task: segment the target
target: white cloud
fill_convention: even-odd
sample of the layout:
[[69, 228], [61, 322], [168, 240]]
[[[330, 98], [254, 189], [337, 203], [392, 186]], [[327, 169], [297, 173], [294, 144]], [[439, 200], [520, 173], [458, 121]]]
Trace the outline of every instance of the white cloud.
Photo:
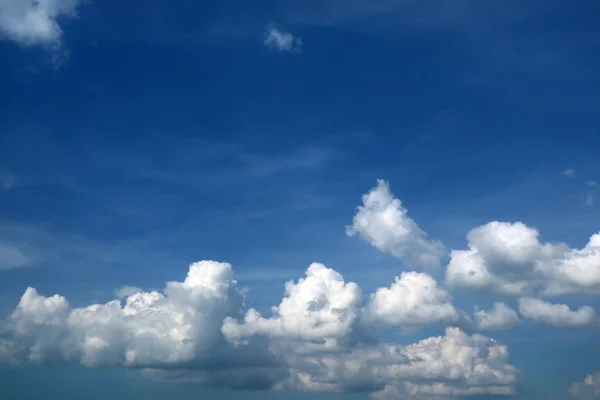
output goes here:
[[379, 288], [371, 297], [367, 309], [367, 318], [371, 320], [389, 325], [412, 326], [434, 324], [438, 323], [453, 324], [467, 321], [466, 315], [455, 308], [452, 304], [452, 299], [449, 293], [437, 286], [437, 282], [427, 274], [415, 272], [403, 272], [389, 288]]
[[347, 227], [347, 235], [351, 236], [358, 235], [378, 249], [402, 260], [408, 264], [423, 267], [439, 267], [441, 258], [446, 254], [445, 246], [440, 242], [429, 240], [426, 233], [407, 215], [408, 211], [402, 204], [400, 200], [395, 198], [389, 189], [388, 182], [379, 179], [378, 185], [362, 197], [363, 205], [358, 207], [351, 226]]
[[574, 178], [575, 176], [576, 170], [572, 168], [567, 168], [561, 172], [562, 174], [563, 175], [569, 178]]
[[9, 39], [24, 45], [33, 45], [40, 44], [56, 46], [60, 45], [63, 32], [58, 21], [66, 17], [74, 18], [78, 8], [82, 0], [38, 0], [34, 1], [18, 0], [0, 0], [0, 38]]
[[[237, 286], [230, 264], [202, 261], [191, 265], [184, 282], [169, 282], [163, 291], [142, 291], [134, 287], [125, 287], [116, 291], [124, 298], [74, 309], [60, 294], [45, 298], [32, 288], [27, 289], [18, 305], [0, 332], [0, 360], [12, 362], [37, 362], [75, 361], [87, 366], [120, 366], [141, 368], [143, 374], [153, 379], [241, 389], [323, 391], [360, 391], [373, 393], [377, 397], [403, 393], [425, 399], [428, 395], [494, 394], [513, 394], [516, 388], [520, 372], [509, 363], [507, 347], [478, 334], [470, 336], [457, 328], [447, 328], [444, 336], [429, 338], [408, 346], [375, 343], [374, 330], [366, 327], [373, 319], [369, 312], [383, 312], [374, 316], [392, 324], [420, 324], [454, 320], [458, 313], [450, 303], [450, 298], [427, 274], [405, 273], [389, 288], [381, 289], [372, 296], [368, 306], [358, 285], [345, 281], [338, 272], [316, 263], [308, 267], [305, 278], [287, 283], [284, 297], [268, 319], [253, 310], [243, 313], [243, 291]], [[377, 305], [381, 302], [399, 307], [399, 311], [379, 310]]]
[[104, 304], [95, 304], [81, 308], [71, 308], [65, 298], [59, 295], [48, 297], [41, 296], [34, 288], [28, 288], [7, 323], [8, 336], [3, 343], [3, 357], [13, 362], [77, 361], [86, 366], [122, 365], [129, 367], [173, 367], [190, 365], [211, 375], [212, 364], [218, 362], [221, 367], [221, 374], [244, 367], [244, 362], [252, 365], [262, 359], [263, 367], [280, 368], [265, 349], [248, 345], [235, 348], [226, 342], [221, 335], [222, 320], [227, 316], [239, 316], [243, 305], [243, 296], [238, 288], [229, 264], [205, 261], [191, 265], [186, 279], [182, 282], [168, 282], [163, 292], [137, 292], [122, 300], [114, 300]]
[[251, 308], [246, 314], [243, 322], [239, 322], [232, 318], [227, 318], [223, 325], [223, 332], [230, 341], [240, 341], [256, 335], [295, 340], [321, 342], [325, 348], [336, 348], [340, 345], [344, 346], [353, 345], [360, 339], [358, 329], [360, 315], [364, 302], [363, 293], [356, 283], [352, 282], [346, 283], [341, 274], [318, 263], [312, 263], [306, 271], [306, 278], [302, 278], [296, 283], [292, 281], [287, 282], [285, 286], [285, 296], [279, 305], [272, 308], [274, 316], [270, 318], [265, 318], [257, 311]]
[[31, 258], [25, 254], [21, 249], [12, 245], [0, 243], [0, 271], [22, 267], [30, 263], [31, 262]]
[[594, 198], [592, 194], [588, 194], [585, 199], [585, 204], [588, 206], [593, 206], [594, 202]]
[[334, 353], [305, 356], [288, 355], [292, 373], [290, 377], [280, 384], [278, 388], [308, 391], [355, 391], [368, 388], [376, 398], [395, 398], [399, 395], [427, 395], [436, 394], [449, 395], [472, 394], [515, 394], [520, 372], [508, 362], [509, 353], [506, 347], [489, 338], [477, 334], [469, 336], [457, 328], [447, 328], [444, 336], [427, 338], [417, 343], [406, 346], [386, 345], [358, 347], [347, 353]]
[[486, 331], [500, 331], [512, 329], [519, 323], [519, 319], [517, 313], [511, 308], [504, 303], [500, 302], [495, 302], [492, 308], [488, 311], [476, 309], [474, 313], [476, 325], [479, 330]]
[[511, 223], [494, 221], [471, 230], [467, 236], [468, 250], [453, 250], [446, 272], [446, 280], [450, 285], [478, 291], [519, 297], [532, 295], [549, 296], [571, 293], [600, 292], [600, 234], [594, 234], [583, 249], [571, 249], [564, 243], [540, 243], [538, 231], [520, 222]]
[[282, 52], [284, 51], [293, 53], [300, 52], [302, 48], [302, 40], [289, 32], [285, 32], [278, 29], [274, 26], [270, 26], [267, 30], [264, 35], [264, 44], [270, 49]]
[[577, 311], [571, 311], [567, 305], [561, 304], [553, 304], [539, 299], [531, 298], [521, 298], [519, 301], [519, 311], [524, 317], [537, 323], [550, 326], [562, 328], [572, 328], [588, 326], [596, 323], [596, 316], [595, 312], [591, 307], [587, 306], [580, 307]]
[[592, 400], [600, 398], [600, 371], [597, 371], [592, 374], [586, 376], [583, 382], [577, 382], [571, 385], [569, 389], [569, 393], [573, 398], [583, 400]]
[[586, 185], [590, 187], [596, 187], [598, 186], [598, 182], [594, 180], [589, 180], [585, 182]]

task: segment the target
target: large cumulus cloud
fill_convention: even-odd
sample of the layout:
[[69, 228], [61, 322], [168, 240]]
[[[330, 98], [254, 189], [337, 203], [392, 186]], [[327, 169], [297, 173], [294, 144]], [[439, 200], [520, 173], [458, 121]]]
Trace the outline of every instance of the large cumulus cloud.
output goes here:
[[138, 369], [152, 379], [243, 389], [314, 391], [364, 391], [381, 397], [413, 395], [506, 394], [514, 393], [519, 375], [518, 370], [510, 364], [506, 347], [487, 337], [475, 334], [471, 336], [457, 328], [448, 328], [443, 336], [429, 338], [408, 346], [378, 343], [376, 329], [387, 326], [418, 325], [453, 322], [462, 315], [451, 303], [451, 297], [428, 275], [416, 273], [403, 274], [388, 288], [382, 288], [366, 297], [356, 283], [346, 281], [337, 271], [317, 263], [309, 265], [305, 278], [286, 283], [284, 298], [272, 311], [272, 316], [263, 316], [256, 310], [244, 310], [244, 292], [239, 288], [229, 264], [210, 261], [202, 261], [191, 265], [184, 282], [169, 282], [163, 291], [145, 291], [132, 287], [119, 290], [119, 298], [106, 303], [74, 308], [60, 294], [46, 297], [29, 287], [0, 331], [0, 359], [11, 362], [78, 362], [89, 367], [118, 365]]
[[446, 280], [450, 285], [483, 292], [514, 296], [553, 296], [574, 293], [598, 293], [600, 289], [600, 234], [593, 234], [583, 249], [572, 249], [564, 243], [542, 243], [539, 239], [539, 231], [520, 222], [511, 223], [494, 221], [471, 230], [467, 236], [468, 250], [452, 250], [446, 273]]

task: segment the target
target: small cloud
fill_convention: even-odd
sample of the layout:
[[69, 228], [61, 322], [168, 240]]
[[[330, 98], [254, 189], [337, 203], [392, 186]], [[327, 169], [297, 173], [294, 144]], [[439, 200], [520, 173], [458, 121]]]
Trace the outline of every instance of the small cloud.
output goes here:
[[137, 293], [142, 292], [142, 290], [134, 286], [124, 286], [115, 290], [114, 293], [119, 299], [123, 299], [131, 296]]
[[575, 169], [571, 168], [567, 168], [560, 173], [568, 178], [574, 178], [576, 171]]
[[264, 35], [264, 43], [269, 49], [278, 51], [279, 52], [285, 52], [297, 53], [301, 51], [302, 46], [302, 42], [300, 38], [295, 36], [291, 33], [282, 31], [278, 29], [274, 26], [270, 26], [267, 30]]
[[592, 194], [588, 194], [585, 200], [585, 204], [588, 206], [593, 206], [594, 202], [594, 199]]
[[0, 39], [8, 39], [25, 46], [36, 45], [45, 45], [60, 48], [63, 31], [59, 23], [64, 17], [75, 17], [82, 0], [40, 0], [34, 1], [12, 0], [2, 0], [0, 4]]
[[0, 170], [0, 189], [5, 190], [3, 191], [8, 191], [15, 187], [17, 184], [17, 179], [16, 175], [8, 171]]
[[19, 248], [13, 246], [5, 245], [0, 244], [0, 270], [5, 270], [18, 268], [22, 267], [26, 265], [30, 262], [30, 258], [25, 255]]
[[598, 182], [594, 180], [589, 180], [585, 182], [586, 185], [590, 187], [596, 187], [598, 186]]

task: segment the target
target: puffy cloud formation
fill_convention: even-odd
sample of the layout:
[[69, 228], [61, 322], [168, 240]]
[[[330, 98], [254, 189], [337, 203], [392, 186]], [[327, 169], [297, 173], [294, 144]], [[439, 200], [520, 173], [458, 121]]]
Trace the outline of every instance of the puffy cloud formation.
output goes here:
[[596, 320], [595, 312], [591, 307], [587, 306], [580, 307], [577, 311], [571, 311], [567, 305], [561, 304], [553, 304], [539, 299], [531, 298], [521, 298], [519, 301], [519, 311], [524, 317], [537, 323], [557, 327], [566, 328], [570, 328], [588, 326], [594, 324]]
[[500, 302], [495, 302], [492, 308], [488, 311], [475, 309], [474, 315], [477, 328], [483, 331], [499, 331], [513, 329], [519, 322], [518, 314], [504, 303]]
[[468, 317], [453, 306], [450, 294], [446, 291], [438, 287], [437, 282], [427, 274], [415, 272], [403, 272], [389, 288], [380, 288], [371, 296], [367, 311], [367, 317], [371, 320], [389, 325], [398, 325], [409, 326], [433, 324], [439, 323], [452, 324], [463, 322], [468, 322]]
[[362, 197], [363, 205], [358, 207], [351, 226], [347, 227], [346, 233], [350, 236], [358, 235], [378, 249], [402, 260], [408, 264], [423, 267], [439, 267], [441, 258], [446, 254], [445, 247], [441, 242], [429, 240], [426, 233], [408, 216], [408, 211], [402, 204], [400, 200], [394, 197], [389, 188], [389, 184], [383, 180], [379, 180], [378, 185]]
[[229, 340], [238, 341], [257, 335], [305, 341], [319, 342], [328, 348], [333, 347], [353, 345], [360, 339], [361, 332], [359, 319], [364, 302], [363, 293], [356, 283], [352, 282], [346, 284], [341, 274], [318, 263], [312, 263], [306, 271], [306, 278], [302, 278], [296, 283], [292, 281], [287, 282], [285, 286], [285, 296], [279, 305], [272, 308], [274, 316], [270, 318], [265, 318], [256, 310], [250, 309], [241, 323], [232, 318], [228, 318], [224, 321], [223, 332]]
[[12, 40], [24, 45], [44, 44], [49, 45], [59, 45], [63, 32], [58, 21], [64, 17], [74, 17], [82, 0], [39, 0], [35, 1], [15, 0], [0, 0], [0, 38], [4, 38]]
[[350, 391], [367, 390], [374, 393], [375, 398], [406, 398], [405, 395], [441, 395], [448, 396], [474, 394], [513, 394], [519, 377], [519, 371], [508, 362], [508, 351], [506, 347], [489, 338], [477, 334], [469, 336], [457, 328], [447, 328], [445, 336], [429, 338], [408, 346], [387, 345], [358, 347], [347, 353], [333, 353], [313, 355], [288, 355], [292, 368], [291, 376], [280, 384], [278, 388], [308, 391]]
[[577, 399], [584, 400], [592, 400], [600, 398], [600, 371], [597, 371], [592, 374], [586, 376], [583, 382], [577, 382], [572, 385], [569, 389], [569, 394], [573, 397]]
[[301, 39], [295, 36], [289, 32], [285, 32], [278, 29], [274, 26], [270, 26], [266, 31], [264, 35], [264, 44], [270, 49], [275, 50], [279, 52], [286, 52], [295, 53], [300, 52], [302, 47], [302, 43]]
[[121, 365], [129, 367], [146, 367], [159, 366], [171, 368], [190, 366], [203, 371], [210, 382], [213, 365], [219, 365], [220, 374], [225, 375], [230, 369], [233, 374], [239, 374], [240, 367], [257, 365], [280, 371], [279, 363], [266, 349], [251, 345], [235, 347], [225, 341], [221, 334], [222, 321], [227, 316], [240, 316], [243, 305], [243, 296], [238, 287], [229, 264], [210, 261], [203, 261], [191, 265], [186, 279], [182, 282], [168, 282], [163, 292], [132, 292], [123, 300], [114, 300], [104, 304], [96, 304], [82, 308], [71, 308], [64, 297], [57, 295], [50, 297], [41, 296], [34, 288], [28, 288], [6, 324], [8, 338], [3, 341], [1, 354], [10, 361], [17, 362], [27, 360], [33, 362], [56, 361], [77, 361], [86, 366]]
[[280, 304], [273, 308], [273, 316], [265, 318], [252, 308], [244, 314], [244, 295], [234, 278], [230, 264], [202, 260], [191, 265], [184, 282], [168, 282], [162, 292], [141, 290], [134, 287], [125, 287], [116, 291], [119, 299], [74, 309], [60, 294], [45, 298], [32, 288], [27, 289], [15, 310], [0, 328], [0, 360], [12, 362], [78, 362], [89, 367], [114, 365], [140, 368], [143, 374], [153, 379], [241, 389], [323, 391], [360, 391], [373, 393], [375, 397], [415, 395], [510, 394], [515, 392], [519, 371], [509, 363], [507, 348], [491, 339], [477, 334], [470, 336], [457, 328], [447, 328], [444, 336], [429, 338], [408, 346], [377, 344], [373, 323], [414, 325], [453, 321], [461, 315], [450, 303], [451, 299], [429, 275], [406, 272], [388, 288], [380, 289], [367, 301], [356, 283], [346, 282], [339, 273], [320, 264], [311, 264], [306, 271], [306, 277], [286, 284], [285, 295]]
[[520, 222], [512, 223], [494, 221], [471, 230], [467, 236], [469, 250], [453, 250], [446, 272], [446, 280], [452, 286], [498, 294], [516, 296], [552, 296], [570, 293], [593, 292], [600, 292], [600, 234], [594, 234], [583, 249], [570, 249], [567, 245], [560, 243], [540, 243], [538, 231]]

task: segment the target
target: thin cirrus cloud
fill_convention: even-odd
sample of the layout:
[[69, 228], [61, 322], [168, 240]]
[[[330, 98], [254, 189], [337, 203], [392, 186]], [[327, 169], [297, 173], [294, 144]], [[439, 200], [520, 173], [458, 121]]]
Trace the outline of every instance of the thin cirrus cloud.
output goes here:
[[276, 26], [272, 25], [267, 28], [267, 29], [263, 37], [263, 42], [265, 46], [272, 50], [279, 52], [299, 53], [302, 49], [303, 44], [301, 38], [293, 35], [292, 33], [280, 30]]
[[[213, 261], [203, 261], [190, 265], [187, 277], [181, 282], [168, 282], [163, 291], [124, 290], [118, 293], [124, 298], [74, 309], [61, 295], [45, 297], [32, 288], [26, 290], [15, 310], [4, 324], [4, 333], [0, 341], [0, 360], [19, 363], [78, 362], [87, 367], [120, 366], [141, 369], [145, 376], [160, 380], [193, 382], [207, 386], [224, 386], [235, 389], [276, 390], [298, 390], [312, 392], [369, 392], [377, 398], [390, 392], [428, 395], [493, 394], [515, 394], [519, 379], [519, 370], [510, 363], [507, 347], [485, 336], [469, 335], [458, 328], [447, 328], [443, 336], [431, 337], [409, 345], [378, 344], [373, 335], [377, 333], [366, 327], [371, 309], [357, 284], [345, 281], [339, 273], [320, 264], [313, 264], [306, 270], [306, 277], [286, 283], [286, 294], [278, 306], [273, 307], [273, 317], [264, 318], [252, 309], [243, 314], [244, 293], [235, 280], [231, 265]], [[432, 318], [419, 317], [420, 305], [398, 296], [394, 301], [407, 311], [403, 322], [415, 317], [417, 323], [432, 322]]]
[[0, 0], [0, 37], [24, 45], [42, 45], [60, 47], [63, 33], [60, 23], [63, 19], [76, 17], [78, 9], [83, 0], [42, 0], [34, 1], [12, 0]]

